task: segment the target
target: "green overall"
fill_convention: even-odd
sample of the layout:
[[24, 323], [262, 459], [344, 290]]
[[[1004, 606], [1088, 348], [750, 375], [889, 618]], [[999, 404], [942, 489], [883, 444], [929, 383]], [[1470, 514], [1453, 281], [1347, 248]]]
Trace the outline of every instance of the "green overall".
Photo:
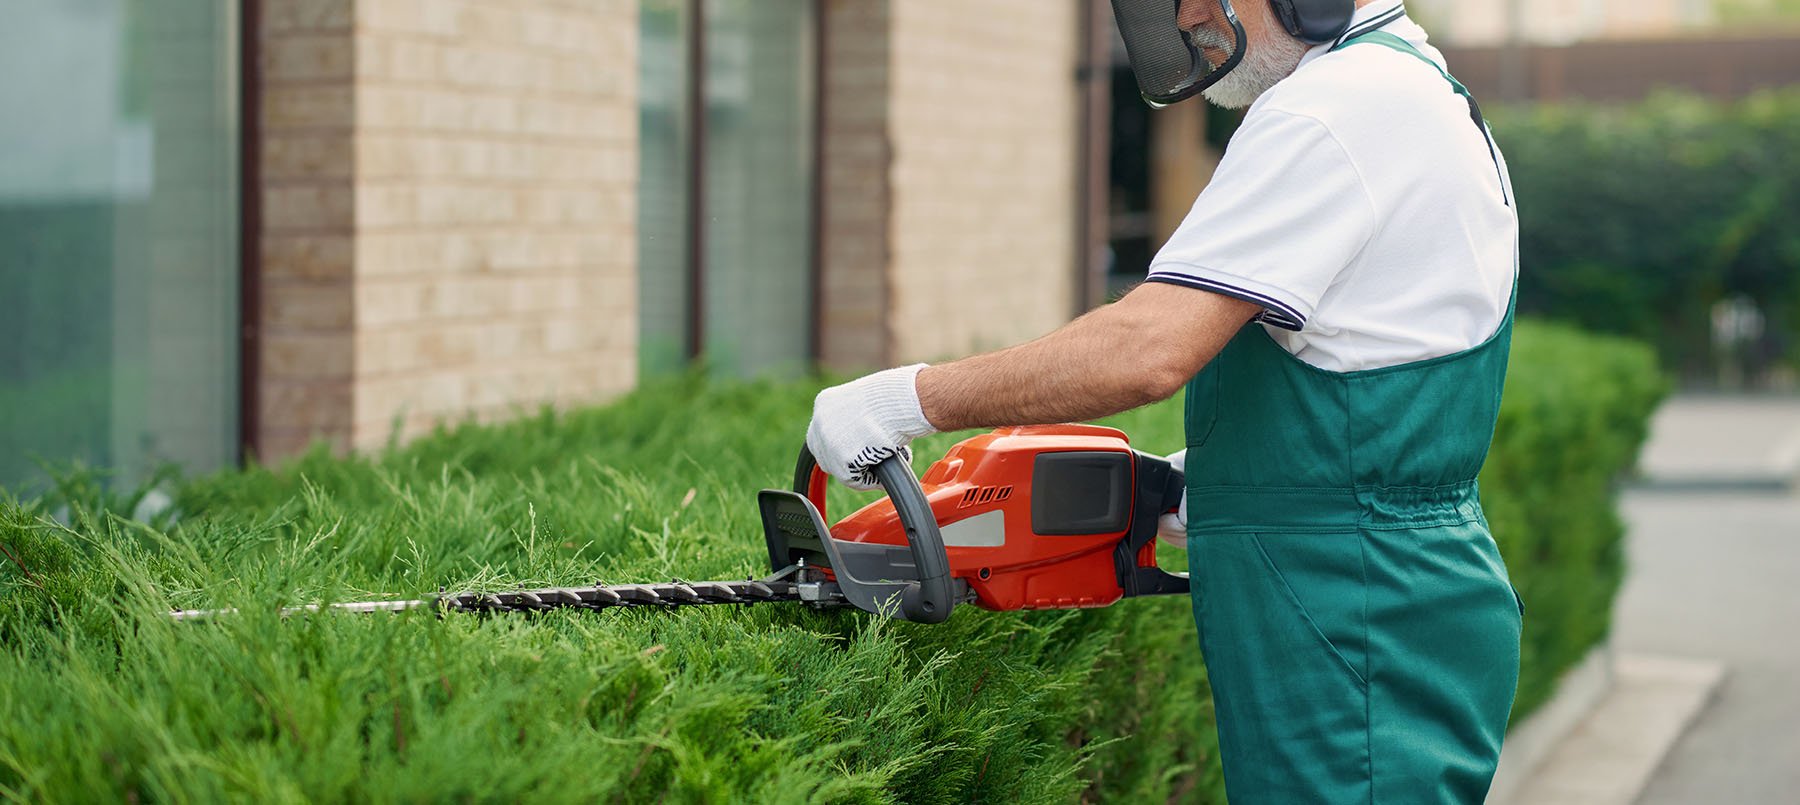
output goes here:
[[[1479, 503], [1476, 479], [1494, 432], [1514, 320], [1510, 302], [1503, 323], [1489, 341], [1457, 354], [1386, 368], [1338, 373], [1307, 365], [1272, 340], [1261, 326], [1246, 326], [1189, 385], [1187, 397], [1187, 471], [1192, 602], [1212, 688], [1228, 796], [1233, 803], [1482, 802], [1495, 769], [1517, 681], [1522, 611]], [[1351, 40], [1385, 45], [1425, 58], [1399, 38], [1381, 31]]]

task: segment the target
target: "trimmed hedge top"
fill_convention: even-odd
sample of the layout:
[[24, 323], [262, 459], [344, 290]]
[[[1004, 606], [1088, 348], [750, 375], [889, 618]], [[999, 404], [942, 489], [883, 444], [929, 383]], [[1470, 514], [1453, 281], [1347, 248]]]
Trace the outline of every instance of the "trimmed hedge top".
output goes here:
[[[51, 498], [0, 503], [0, 541], [16, 549], [32, 577], [0, 562], [0, 791], [25, 798], [334, 800], [899, 801], [1223, 801], [1206, 683], [1185, 599], [1130, 600], [1104, 610], [1006, 614], [961, 608], [948, 624], [927, 626], [788, 605], [438, 619], [427, 613], [279, 619], [275, 605], [472, 587], [748, 577], [766, 562], [752, 493], [786, 483], [816, 383], [711, 384], [692, 378], [653, 385], [603, 408], [448, 430], [379, 456], [338, 459], [320, 449], [285, 467], [228, 473], [181, 484], [174, 512], [140, 524], [125, 517], [137, 500], [108, 495], [92, 476], [68, 476]], [[1611, 480], [1631, 462], [1662, 385], [1648, 350], [1558, 329], [1521, 326], [1503, 419], [1483, 485], [1489, 512], [1528, 610], [1521, 708], [1542, 700], [1555, 676], [1601, 636], [1620, 569]], [[1179, 400], [1112, 418], [1144, 450], [1165, 453], [1182, 445]], [[168, 607], [244, 606], [244, 615], [203, 624], [169, 622]], [[939, 435], [917, 446], [921, 468], [961, 435]], [[863, 498], [834, 488], [833, 512]]]

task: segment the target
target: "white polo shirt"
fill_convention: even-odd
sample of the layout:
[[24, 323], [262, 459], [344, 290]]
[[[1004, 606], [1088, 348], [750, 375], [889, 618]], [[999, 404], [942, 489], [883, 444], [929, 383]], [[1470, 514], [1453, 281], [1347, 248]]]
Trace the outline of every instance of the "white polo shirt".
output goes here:
[[[1517, 221], [1504, 159], [1472, 118], [1469, 104], [1435, 68], [1413, 56], [1371, 42], [1334, 51], [1330, 43], [1312, 48], [1294, 73], [1256, 100], [1231, 140], [1214, 177], [1150, 267], [1148, 280], [1195, 287], [1262, 304], [1261, 322], [1274, 340], [1308, 364], [1339, 372], [1391, 366], [1455, 353], [1480, 344], [1499, 328], [1511, 298], [1517, 261]], [[1442, 67], [1445, 61], [1397, 1], [1359, 8], [1347, 37], [1378, 28], [1403, 38]]]

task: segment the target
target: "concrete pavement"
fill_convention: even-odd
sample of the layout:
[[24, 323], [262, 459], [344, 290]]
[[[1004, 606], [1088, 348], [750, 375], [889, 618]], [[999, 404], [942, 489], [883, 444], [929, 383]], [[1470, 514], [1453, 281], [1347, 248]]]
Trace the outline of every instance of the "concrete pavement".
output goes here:
[[1611, 650], [1617, 659], [1611, 690], [1558, 744], [1512, 801], [1667, 805], [1722, 802], [1769, 803], [1800, 802], [1800, 493], [1800, 398], [1706, 396], [1673, 398], [1658, 414], [1640, 464], [1643, 479], [1621, 497], [1630, 572], [1615, 606]]
[[1624, 499], [1624, 513], [1631, 531], [1629, 546], [1631, 571], [1615, 609], [1615, 645], [1625, 651], [1720, 659], [1729, 671], [1714, 699], [1665, 758], [1638, 800], [1645, 805], [1725, 802], [1742, 803], [1800, 802], [1800, 498], [1788, 495], [1726, 493], [1680, 494], [1633, 492]]
[[1612, 663], [1612, 685], [1586, 718], [1567, 735], [1508, 802], [1533, 805], [1632, 805], [1656, 769], [1716, 693], [1725, 668], [1720, 662], [1620, 653]]
[[1800, 468], [1800, 398], [1765, 396], [1742, 397], [1700, 395], [1675, 397], [1660, 408], [1652, 422], [1651, 436], [1640, 457], [1639, 469], [1650, 487], [1665, 489], [1687, 487], [1740, 490], [1778, 488], [1793, 483]]
[[1626, 494], [1622, 508], [1629, 527], [1630, 576], [1615, 609], [1615, 643], [1620, 649], [1719, 659], [1731, 669], [1712, 704], [1667, 757], [1638, 801], [1652, 805], [1699, 802], [1800, 802], [1800, 500], [1792, 485], [1800, 474], [1800, 399], [1785, 397], [1677, 397], [1659, 412], [1641, 467], [1651, 480], [1776, 478], [1787, 482], [1785, 490], [1715, 483], [1711, 492], [1678, 494], [1667, 483]]

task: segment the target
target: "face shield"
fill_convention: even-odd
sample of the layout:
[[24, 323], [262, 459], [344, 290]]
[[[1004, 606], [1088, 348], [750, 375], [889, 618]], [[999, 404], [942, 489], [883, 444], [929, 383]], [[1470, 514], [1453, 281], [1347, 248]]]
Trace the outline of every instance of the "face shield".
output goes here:
[[[1116, 21], [1143, 98], [1152, 106], [1159, 108], [1193, 97], [1216, 83], [1240, 63], [1246, 46], [1246, 34], [1234, 11], [1231, 0], [1112, 0]], [[1181, 30], [1178, 21], [1182, 2], [1217, 4], [1218, 8], [1205, 25], [1193, 33]], [[1221, 19], [1230, 27], [1230, 39], [1215, 29]], [[1208, 55], [1222, 60], [1216, 65], [1208, 60]]]

